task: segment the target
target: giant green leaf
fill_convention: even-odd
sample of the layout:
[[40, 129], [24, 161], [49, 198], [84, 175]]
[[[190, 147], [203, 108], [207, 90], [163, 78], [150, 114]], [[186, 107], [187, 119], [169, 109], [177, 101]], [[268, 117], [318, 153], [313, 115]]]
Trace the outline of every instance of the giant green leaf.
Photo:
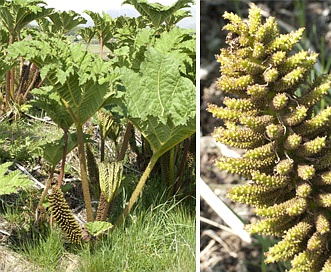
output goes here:
[[92, 27], [84, 27], [86, 28], [81, 28], [78, 33], [82, 36], [82, 38], [86, 44], [90, 44], [91, 41], [95, 35], [95, 29]]
[[60, 127], [65, 130], [67, 130], [73, 125], [73, 121], [62, 102], [58, 94], [54, 90], [51, 86], [41, 87], [40, 89], [36, 89], [32, 90], [32, 92], [36, 99], [31, 101], [32, 105], [38, 107], [46, 112], [47, 115]]
[[81, 24], [86, 24], [87, 20], [74, 11], [71, 10], [67, 12], [65, 11], [57, 12], [50, 15], [49, 17], [53, 23], [59, 33], [64, 34], [68, 32], [74, 28], [75, 27]]
[[8, 162], [7, 163], [1, 164], [0, 167], [0, 195], [10, 194], [12, 193], [16, 193], [18, 188], [23, 189], [27, 189], [30, 187], [32, 187], [33, 183], [26, 175], [22, 175], [20, 171], [18, 170], [17, 170], [7, 173], [8, 168], [12, 163]]
[[191, 12], [188, 10], [179, 10], [177, 11], [166, 19], [165, 21], [167, 25], [172, 26], [173, 26], [183, 19], [188, 18], [186, 17], [191, 17]]
[[127, 106], [129, 119], [139, 128], [150, 144], [155, 153], [163, 153], [189, 136], [195, 131], [196, 94], [195, 89], [195, 85], [187, 78], [180, 75], [179, 68], [179, 61], [170, 55], [164, 55], [152, 48], [148, 48], [145, 54], [145, 60], [141, 65], [140, 73], [136, 73], [129, 69], [123, 69], [123, 74], [122, 79], [126, 89], [125, 101]]
[[85, 10], [84, 13], [88, 14], [91, 18], [94, 24], [94, 28], [95, 34], [98, 38], [102, 45], [103, 45], [110, 40], [109, 39], [113, 37], [114, 33], [113, 33], [115, 25], [114, 26], [114, 21], [108, 13], [102, 12], [102, 16], [100, 13], [87, 10]]
[[[96, 82], [89, 80], [85, 84], [81, 85], [78, 84], [79, 80], [78, 74], [71, 74], [67, 79], [65, 83], [58, 82], [52, 81], [52, 85], [57, 91], [59, 95], [64, 101], [68, 103], [69, 107], [72, 111], [73, 115], [77, 121], [78, 121], [82, 124], [86, 122], [102, 105], [107, 97], [107, 92], [109, 95], [109, 84], [106, 82], [102, 84], [97, 84]], [[56, 76], [49, 75], [49, 80], [56, 80]]]
[[41, 76], [46, 78], [57, 93], [67, 109], [76, 124], [82, 124], [98, 110], [109, 96], [113, 94], [110, 85], [117, 77], [116, 73], [111, 73], [110, 64], [102, 59], [98, 56], [91, 53], [81, 44], [71, 44], [64, 40], [54, 37], [48, 38], [46, 37], [42, 40], [24, 41], [15, 44], [9, 47], [7, 57], [15, 58], [22, 56], [36, 64], [40, 69]]
[[[192, 30], [185, 29], [179, 28], [173, 28], [169, 31], [161, 33], [160, 38], [155, 40], [154, 48], [161, 52], [170, 54], [174, 57], [181, 62], [180, 70], [183, 74], [188, 75], [191, 71], [195, 71], [195, 66], [196, 44], [195, 33], [192, 33]], [[194, 80], [195, 78], [195, 72], [194, 74]]]
[[154, 27], [158, 27], [172, 16], [178, 11], [183, 8], [188, 8], [190, 3], [194, 3], [193, 2], [192, 0], [180, 0], [176, 1], [173, 5], [169, 6], [165, 6], [158, 3], [150, 3], [149, 4], [147, 0], [126, 0], [122, 3], [125, 4], [129, 4], [133, 5], [138, 12], [143, 16], [147, 18], [150, 20]]
[[45, 4], [45, 2], [41, 1], [17, 0], [11, 1], [5, 1], [4, 5], [0, 6], [0, 20], [4, 27], [8, 30], [11, 35], [13, 35], [21, 30], [25, 26], [31, 22], [38, 19], [45, 17], [49, 15], [53, 12], [53, 8], [47, 8], [40, 6]]
[[50, 20], [49, 20], [44, 17], [38, 19], [37, 21], [39, 26], [43, 32], [47, 33], [48, 36], [62, 35], [67, 33], [75, 27], [81, 24], [85, 24], [87, 22], [85, 18], [81, 17], [80, 14], [77, 13], [71, 10], [69, 11], [61, 11], [55, 12], [51, 14], [48, 16]]
[[195, 119], [189, 119], [189, 122], [185, 125], [175, 125], [173, 121], [169, 117], [166, 124], [164, 124], [156, 117], [152, 116], [148, 116], [147, 120], [143, 121], [137, 118], [130, 118], [133, 123], [140, 129], [142, 133], [149, 143], [153, 151], [159, 155], [161, 155], [194, 133], [196, 129]]

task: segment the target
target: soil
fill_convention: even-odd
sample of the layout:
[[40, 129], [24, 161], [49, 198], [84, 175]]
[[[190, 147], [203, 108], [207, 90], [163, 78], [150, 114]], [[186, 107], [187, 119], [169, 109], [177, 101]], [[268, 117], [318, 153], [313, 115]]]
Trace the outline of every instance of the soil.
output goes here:
[[[201, 12], [200, 27], [201, 34], [200, 43], [200, 88], [201, 92], [200, 101], [200, 131], [201, 135], [200, 148], [200, 171], [202, 179], [209, 185], [216, 195], [247, 222], [255, 221], [254, 211], [248, 206], [231, 202], [226, 196], [228, 189], [235, 184], [245, 182], [239, 176], [231, 175], [219, 170], [214, 164], [215, 159], [221, 155], [222, 151], [219, 144], [215, 142], [211, 135], [215, 127], [222, 125], [221, 121], [214, 118], [206, 110], [208, 103], [222, 105], [223, 96], [222, 92], [218, 90], [216, 80], [220, 76], [219, 65], [214, 58], [219, 52], [220, 48], [226, 47], [225, 42], [226, 32], [221, 30], [225, 23], [222, 17], [224, 11], [233, 12], [247, 18], [250, 1], [214, 1], [201, 1], [200, 8]], [[226, 225], [222, 220], [209, 206], [202, 198], [200, 204], [200, 214], [201, 218], [200, 227], [200, 270], [205, 272], [214, 271], [235, 272], [282, 271], [286, 270], [284, 264], [275, 265], [275, 264], [265, 266], [262, 260], [263, 256], [262, 243], [257, 240], [257, 236], [253, 236], [253, 243], [248, 244], [232, 233], [221, 228]], [[283, 27], [279, 28], [281, 32], [287, 32], [285, 28], [296, 29], [305, 25], [308, 38], [315, 38], [308, 40], [308, 47], [319, 53], [324, 49], [326, 61], [330, 57], [331, 47], [331, 1], [252, 1], [263, 9], [263, 16], [275, 16]], [[275, 243], [274, 239], [265, 238], [265, 244]], [[301, 2], [306, 2], [304, 9], [298, 8]], [[239, 153], [243, 151], [233, 150]]]
[[30, 263], [17, 253], [10, 250], [6, 247], [2, 246], [0, 246], [0, 261], [1, 259], [0, 267], [0, 271], [20, 272], [27, 271], [36, 271], [37, 269], [34, 265]]

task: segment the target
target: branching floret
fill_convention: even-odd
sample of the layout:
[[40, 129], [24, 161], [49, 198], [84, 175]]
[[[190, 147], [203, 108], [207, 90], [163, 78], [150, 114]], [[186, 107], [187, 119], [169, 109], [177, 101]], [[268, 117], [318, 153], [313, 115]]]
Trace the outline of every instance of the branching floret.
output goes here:
[[[260, 9], [254, 4], [249, 12], [249, 17], [247, 23], [234, 13], [225, 12], [224, 18], [231, 21], [223, 28], [229, 31], [226, 41], [228, 48], [222, 49], [217, 59], [221, 65], [218, 86], [225, 94], [232, 96], [224, 98], [224, 107], [209, 105], [208, 109], [214, 116], [223, 119], [225, 126], [214, 130], [216, 140], [234, 147], [248, 149], [241, 158], [220, 157], [216, 163], [220, 169], [239, 174], [251, 181], [246, 184], [231, 188], [227, 195], [233, 200], [255, 206], [257, 214], [263, 217], [260, 221], [246, 226], [248, 232], [279, 236], [281, 240], [266, 253], [266, 263], [290, 260], [292, 267], [290, 271], [330, 271], [331, 263], [331, 137], [331, 107], [324, 108], [317, 115], [312, 108], [327, 94], [331, 84], [331, 76], [320, 75], [311, 83], [307, 83], [307, 78], [316, 62], [317, 54], [309, 51], [292, 52], [293, 47], [297, 44], [303, 33], [303, 28], [288, 34], [280, 34], [274, 18], [270, 17], [263, 22]], [[302, 95], [296, 95], [299, 87]]]

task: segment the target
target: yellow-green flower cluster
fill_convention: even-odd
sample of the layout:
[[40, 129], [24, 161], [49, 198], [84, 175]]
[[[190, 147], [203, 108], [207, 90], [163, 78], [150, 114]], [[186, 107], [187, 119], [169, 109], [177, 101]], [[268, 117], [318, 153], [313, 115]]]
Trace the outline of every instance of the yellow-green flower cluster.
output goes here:
[[78, 223], [72, 214], [66, 201], [60, 188], [53, 186], [50, 193], [49, 198], [50, 207], [55, 221], [61, 228], [69, 240], [74, 243], [79, 243], [82, 239], [82, 231]]
[[[226, 12], [223, 17], [231, 22], [223, 28], [229, 31], [226, 41], [229, 47], [222, 49], [217, 59], [221, 65], [218, 83], [219, 89], [230, 96], [224, 99], [224, 107], [209, 105], [208, 109], [214, 116], [223, 119], [225, 126], [215, 129], [215, 139], [231, 146], [247, 149], [245, 154], [239, 158], [220, 157], [216, 163], [220, 169], [241, 175], [250, 180], [247, 184], [236, 186], [229, 191], [228, 195], [232, 200], [253, 205], [257, 214], [263, 217], [260, 221], [246, 226], [247, 230], [252, 233], [259, 233], [281, 237], [281, 241], [270, 249], [266, 256], [266, 263], [290, 259], [292, 266], [291, 271], [331, 271], [331, 136], [331, 106], [314, 115], [312, 109], [330, 89], [331, 76], [320, 75], [310, 84], [304, 84], [316, 61], [317, 54], [309, 51], [291, 52], [296, 43], [301, 39], [304, 28], [287, 34], [280, 34], [275, 19], [271, 17], [263, 22], [260, 9], [254, 4], [249, 12], [248, 20], [245, 21], [235, 14]], [[299, 98], [294, 94], [299, 87], [303, 92]]]

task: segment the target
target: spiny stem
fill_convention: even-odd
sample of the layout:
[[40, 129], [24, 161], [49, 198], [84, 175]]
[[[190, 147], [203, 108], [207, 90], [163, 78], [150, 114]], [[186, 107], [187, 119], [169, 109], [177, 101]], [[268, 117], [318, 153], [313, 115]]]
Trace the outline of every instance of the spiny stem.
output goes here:
[[60, 173], [58, 177], [58, 188], [62, 187], [61, 186], [64, 175], [64, 171], [66, 159], [67, 152], [68, 140], [68, 129], [63, 129], [64, 135], [64, 144], [62, 156], [62, 159]]
[[90, 222], [94, 221], [92, 207], [90, 194], [88, 180], [86, 162], [84, 144], [82, 125], [77, 125], [76, 127], [78, 142], [78, 154], [79, 158], [81, 175], [82, 183], [83, 195], [85, 203], [87, 217], [87, 221]]
[[148, 178], [158, 159], [160, 155], [155, 153], [154, 153], [151, 158], [149, 163], [138, 183], [133, 193], [132, 194], [130, 199], [125, 208], [114, 224], [114, 227], [119, 226], [124, 220], [130, 212], [134, 204], [137, 200], [140, 193], [141, 193], [144, 186]]

